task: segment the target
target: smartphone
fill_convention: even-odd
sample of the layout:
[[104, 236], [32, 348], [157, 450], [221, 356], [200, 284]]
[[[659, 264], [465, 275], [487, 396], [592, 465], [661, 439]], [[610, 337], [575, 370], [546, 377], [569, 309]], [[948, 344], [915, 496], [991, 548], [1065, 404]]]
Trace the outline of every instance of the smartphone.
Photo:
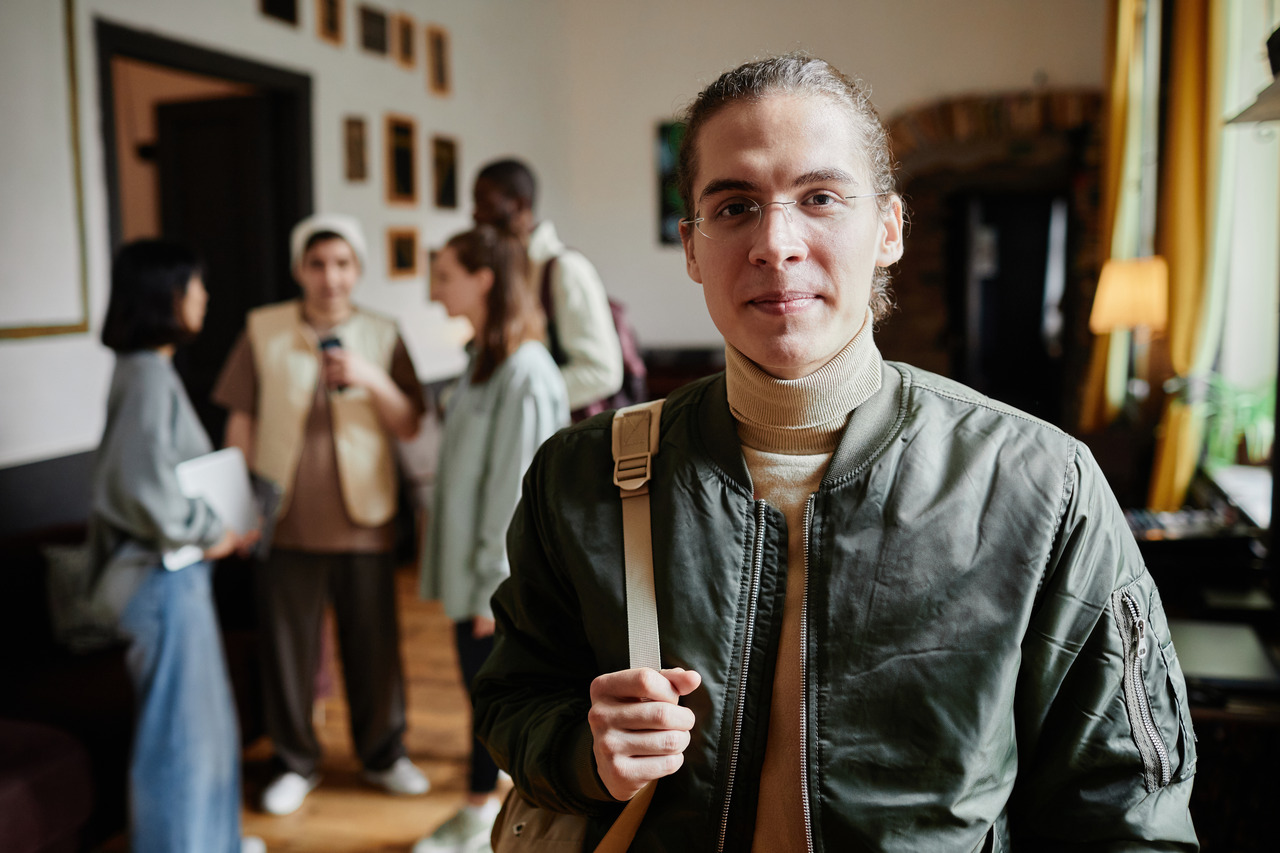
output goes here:
[[[322, 353], [331, 349], [341, 349], [342, 345], [340, 339], [335, 335], [329, 335], [319, 341], [319, 348]], [[336, 387], [338, 391], [345, 391], [347, 386], [344, 383]]]

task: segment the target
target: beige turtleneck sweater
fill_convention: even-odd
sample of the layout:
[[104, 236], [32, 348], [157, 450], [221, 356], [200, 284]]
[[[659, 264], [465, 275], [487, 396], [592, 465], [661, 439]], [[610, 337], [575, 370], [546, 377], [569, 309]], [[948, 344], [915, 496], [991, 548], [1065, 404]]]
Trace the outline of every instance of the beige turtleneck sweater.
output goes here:
[[761, 776], [753, 846], [756, 851], [806, 850], [801, 778], [801, 617], [805, 589], [804, 512], [808, 497], [816, 492], [851, 412], [881, 388], [881, 358], [871, 335], [871, 316], [869, 310], [861, 330], [832, 360], [808, 376], [793, 381], [771, 377], [731, 345], [726, 346], [726, 392], [757, 498], [765, 501], [784, 515], [788, 533], [786, 597], [773, 689], [768, 737]]

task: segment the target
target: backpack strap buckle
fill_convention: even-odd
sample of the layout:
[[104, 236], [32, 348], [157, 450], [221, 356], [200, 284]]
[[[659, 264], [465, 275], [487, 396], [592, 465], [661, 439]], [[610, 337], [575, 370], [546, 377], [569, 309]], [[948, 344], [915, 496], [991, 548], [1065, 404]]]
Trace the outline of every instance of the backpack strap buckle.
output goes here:
[[663, 399], [620, 409], [614, 415], [612, 433], [612, 449], [615, 463], [613, 481], [619, 488], [623, 498], [648, 494], [648, 483], [652, 475], [652, 457], [658, 452], [660, 417]]

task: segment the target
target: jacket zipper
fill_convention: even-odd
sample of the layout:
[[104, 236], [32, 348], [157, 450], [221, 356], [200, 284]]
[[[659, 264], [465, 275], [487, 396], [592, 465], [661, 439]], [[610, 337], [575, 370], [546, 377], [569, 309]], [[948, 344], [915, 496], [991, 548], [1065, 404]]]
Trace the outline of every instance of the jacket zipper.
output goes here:
[[802, 808], [807, 853], [813, 853], [814, 849], [808, 782], [808, 660], [807, 656], [808, 636], [808, 605], [810, 570], [810, 533], [816, 494], [811, 494], [806, 502], [803, 525], [803, 553], [804, 583], [801, 609], [800, 662], [801, 671], [800, 722], [801, 745], [800, 750], [800, 769]]
[[756, 534], [753, 548], [748, 610], [745, 634], [743, 659], [738, 686], [728, 773], [717, 849], [717, 853], [723, 853], [726, 840], [730, 810], [739, 754], [746, 691], [758, 600], [767, 503], [759, 499], [756, 503]]
[[1126, 676], [1129, 680], [1131, 695], [1137, 705], [1138, 715], [1159, 764], [1159, 787], [1167, 786], [1171, 780], [1171, 768], [1167, 749], [1160, 735], [1152, 714], [1143, 676], [1142, 662], [1148, 652], [1146, 645], [1146, 624], [1141, 615], [1137, 600], [1127, 589], [1121, 595], [1128, 611], [1133, 629], [1129, 637], [1134, 655], [1126, 654]]

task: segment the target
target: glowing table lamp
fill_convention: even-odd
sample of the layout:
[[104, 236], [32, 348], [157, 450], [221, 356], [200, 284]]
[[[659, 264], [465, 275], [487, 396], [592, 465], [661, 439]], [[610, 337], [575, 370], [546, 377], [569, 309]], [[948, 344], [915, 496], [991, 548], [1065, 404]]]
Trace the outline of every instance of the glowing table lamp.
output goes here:
[[1164, 258], [1155, 257], [1107, 261], [1103, 266], [1089, 322], [1090, 330], [1096, 334], [1129, 329], [1133, 332], [1130, 353], [1129, 393], [1137, 400], [1144, 400], [1148, 395], [1147, 372], [1147, 357], [1151, 331], [1164, 329], [1167, 324], [1168, 310], [1168, 269]]

